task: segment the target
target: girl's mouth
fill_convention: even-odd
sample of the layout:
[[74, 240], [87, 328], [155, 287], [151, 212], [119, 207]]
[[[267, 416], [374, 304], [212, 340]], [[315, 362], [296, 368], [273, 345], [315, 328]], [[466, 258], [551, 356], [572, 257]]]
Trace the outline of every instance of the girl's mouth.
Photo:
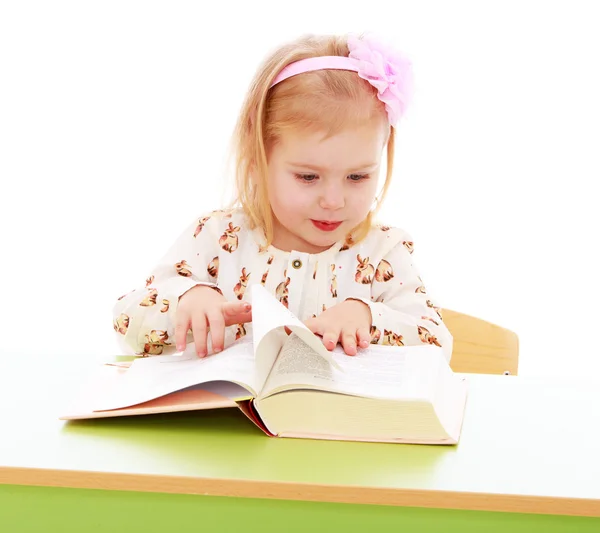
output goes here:
[[312, 222], [315, 227], [323, 231], [333, 231], [338, 228], [341, 224], [342, 223], [341, 221], [335, 222], [313, 220], [311, 219]]

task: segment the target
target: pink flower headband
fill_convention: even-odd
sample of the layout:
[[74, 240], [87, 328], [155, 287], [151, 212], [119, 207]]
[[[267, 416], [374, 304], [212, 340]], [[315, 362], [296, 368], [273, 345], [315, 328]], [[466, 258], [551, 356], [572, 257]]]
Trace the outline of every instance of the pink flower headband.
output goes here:
[[361, 78], [366, 80], [377, 89], [377, 96], [385, 105], [390, 124], [394, 126], [404, 113], [412, 98], [414, 87], [412, 68], [410, 61], [387, 45], [370, 36], [362, 39], [349, 35], [348, 40], [349, 56], [323, 56], [304, 59], [290, 64], [281, 71], [272, 83], [271, 87], [290, 77], [306, 72], [325, 69], [335, 69], [355, 71]]

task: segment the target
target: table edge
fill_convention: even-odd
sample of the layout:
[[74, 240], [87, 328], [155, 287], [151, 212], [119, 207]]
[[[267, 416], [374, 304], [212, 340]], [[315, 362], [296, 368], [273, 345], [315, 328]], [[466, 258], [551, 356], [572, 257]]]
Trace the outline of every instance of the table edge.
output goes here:
[[14, 467], [0, 467], [0, 484], [45, 487], [145, 492], [267, 499], [374, 505], [431, 508], [462, 510], [593, 517], [600, 517], [600, 499], [558, 497], [416, 489], [404, 489], [309, 483], [262, 481], [251, 480], [102, 472]]

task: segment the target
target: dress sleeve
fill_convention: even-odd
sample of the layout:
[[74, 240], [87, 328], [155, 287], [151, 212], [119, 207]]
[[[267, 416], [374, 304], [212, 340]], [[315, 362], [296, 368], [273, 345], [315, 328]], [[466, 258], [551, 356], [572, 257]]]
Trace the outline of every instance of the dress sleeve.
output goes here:
[[132, 355], [161, 355], [168, 348], [174, 348], [174, 319], [179, 299], [185, 292], [198, 285], [207, 285], [220, 291], [217, 284], [219, 261], [217, 223], [213, 216], [208, 215], [198, 218], [186, 228], [150, 273], [145, 283], [119, 298], [113, 306], [113, 326], [118, 344], [125, 354]]
[[403, 233], [400, 241], [383, 257], [374, 270], [371, 286], [371, 299], [358, 298], [370, 307], [372, 318], [371, 336], [373, 344], [403, 345], [410, 346], [425, 344], [431, 344], [441, 347], [447, 360], [451, 359], [453, 339], [443, 320], [440, 307], [436, 305], [435, 300], [427, 291], [417, 269], [412, 262], [413, 242], [408, 234]]

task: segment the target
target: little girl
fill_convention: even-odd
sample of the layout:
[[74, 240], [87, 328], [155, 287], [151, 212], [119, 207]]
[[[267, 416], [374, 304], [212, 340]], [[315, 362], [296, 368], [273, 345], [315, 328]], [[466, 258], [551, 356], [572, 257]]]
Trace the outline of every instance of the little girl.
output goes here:
[[[145, 356], [171, 353], [185, 349], [186, 342], [194, 341], [199, 357], [218, 352], [251, 331], [252, 305], [243, 298], [249, 284], [260, 283], [301, 320], [332, 350], [339, 343], [349, 356], [372, 343], [397, 346], [431, 344], [441, 347], [448, 361], [452, 351], [452, 338], [412, 261], [413, 241], [404, 230], [375, 223], [374, 219], [391, 181], [396, 123], [402, 117], [413, 91], [410, 62], [369, 36], [318, 36], [309, 35], [279, 48], [262, 65], [250, 86], [233, 136], [236, 167], [237, 198], [232, 207], [203, 214], [192, 222], [152, 271], [145, 284], [118, 299], [113, 310], [113, 326], [122, 348], [128, 353]], [[382, 154], [386, 149], [387, 163], [381, 195], [377, 196]]]

